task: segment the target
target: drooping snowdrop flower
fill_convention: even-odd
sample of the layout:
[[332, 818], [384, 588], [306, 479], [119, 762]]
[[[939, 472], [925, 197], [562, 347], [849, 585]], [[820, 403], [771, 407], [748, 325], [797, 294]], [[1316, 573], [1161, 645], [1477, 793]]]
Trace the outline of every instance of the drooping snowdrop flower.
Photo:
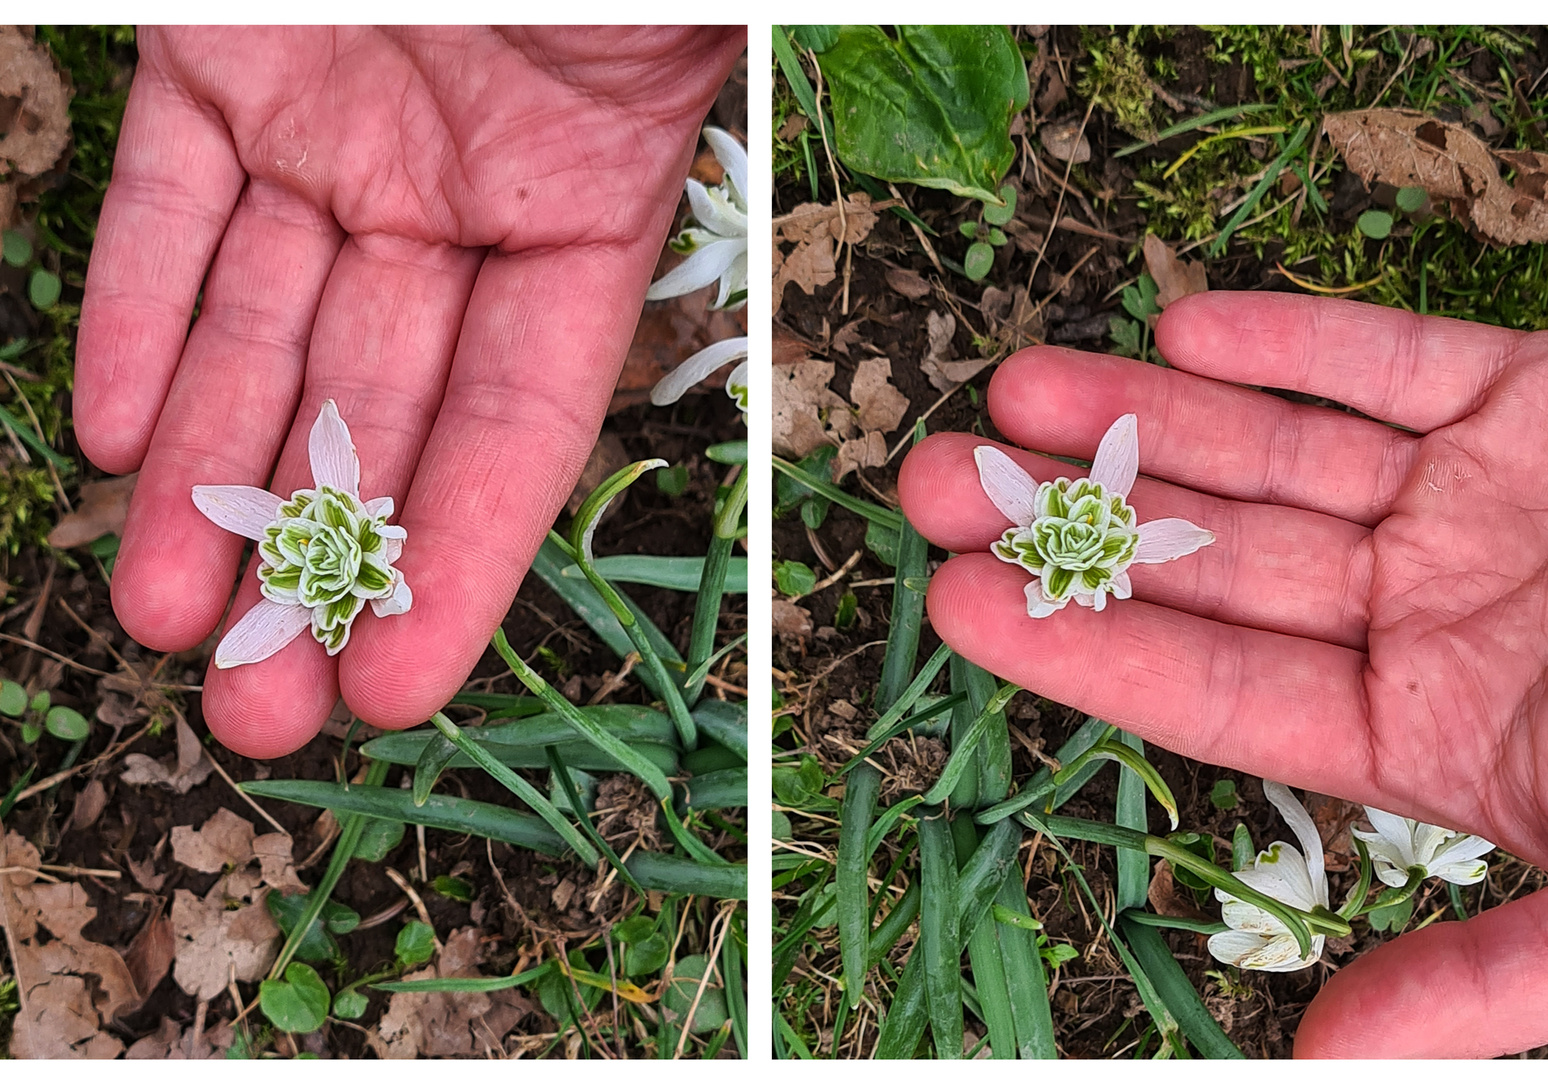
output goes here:
[[1394, 888], [1405, 885], [1412, 867], [1421, 867], [1425, 877], [1435, 877], [1459, 885], [1474, 884], [1483, 880], [1488, 867], [1479, 857], [1494, 848], [1494, 844], [1481, 838], [1426, 824], [1367, 806], [1366, 815], [1376, 832], [1369, 833], [1352, 828], [1353, 835], [1367, 844], [1376, 874], [1383, 883]]
[[401, 553], [407, 532], [400, 526], [385, 523], [395, 510], [390, 496], [360, 502], [360, 464], [347, 427], [332, 399], [325, 401], [310, 433], [309, 452], [315, 488], [295, 491], [288, 500], [258, 487], [234, 485], [194, 486], [192, 495], [195, 506], [218, 526], [257, 542], [261, 559], [257, 570], [263, 597], [223, 638], [214, 655], [217, 669], [264, 661], [308, 628], [333, 657], [349, 640], [351, 624], [368, 599], [379, 618], [409, 611], [413, 593], [393, 564]]
[[744, 336], [717, 342], [694, 354], [656, 384], [651, 393], [651, 402], [658, 406], [670, 405], [680, 399], [687, 390], [726, 364], [738, 359], [742, 361], [731, 373], [726, 384], [726, 391], [745, 415], [748, 408], [748, 338]]
[[[1294, 832], [1305, 853], [1277, 840], [1256, 857], [1254, 865], [1236, 872], [1235, 876], [1248, 886], [1295, 909], [1310, 912], [1317, 907], [1328, 908], [1329, 890], [1320, 836], [1308, 813], [1284, 784], [1264, 780], [1265, 795]], [[1299, 970], [1320, 960], [1326, 936], [1314, 933], [1308, 955], [1302, 959], [1298, 942], [1285, 924], [1264, 910], [1217, 888], [1216, 897], [1223, 902], [1222, 919], [1230, 929], [1210, 936], [1207, 943], [1210, 953], [1218, 960], [1241, 968], [1281, 972]]]
[[650, 287], [645, 296], [649, 300], [661, 300], [695, 291], [719, 280], [719, 292], [711, 309], [735, 310], [746, 304], [747, 292], [748, 211], [747, 207], [748, 161], [745, 148], [725, 131], [707, 126], [702, 134], [725, 171], [724, 182], [711, 188], [689, 177], [685, 185], [694, 220], [671, 242], [672, 249], [689, 257]]
[[1114, 422], [1099, 445], [1089, 477], [1076, 480], [1062, 478], [1037, 484], [1004, 453], [988, 445], [974, 450], [982, 488], [997, 508], [1014, 523], [990, 549], [1001, 560], [1021, 566], [1038, 577], [1026, 587], [1029, 616], [1039, 619], [1063, 608], [1072, 597], [1079, 605], [1103, 611], [1108, 593], [1121, 600], [1131, 597], [1131, 586], [1127, 570], [1132, 563], [1164, 563], [1192, 553], [1215, 540], [1214, 534], [1180, 518], [1160, 519], [1136, 525], [1135, 513], [1126, 500], [1138, 472], [1137, 417], [1127, 413]]

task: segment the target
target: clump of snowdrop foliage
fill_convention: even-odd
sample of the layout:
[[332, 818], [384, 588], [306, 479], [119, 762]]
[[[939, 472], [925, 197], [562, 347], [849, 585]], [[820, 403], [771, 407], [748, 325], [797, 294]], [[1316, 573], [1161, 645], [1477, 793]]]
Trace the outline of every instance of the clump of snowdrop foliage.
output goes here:
[[[724, 170], [724, 182], [711, 188], [689, 177], [685, 185], [694, 221], [671, 242], [672, 249], [689, 257], [652, 285], [645, 296], [650, 301], [684, 295], [718, 281], [719, 289], [711, 310], [737, 310], [745, 305], [747, 296], [747, 197], [748, 167], [746, 151], [729, 133], [714, 127], [706, 127], [702, 133]], [[743, 361], [729, 375], [725, 390], [745, 415], [748, 408], [748, 338], [744, 336], [718, 341], [692, 355], [652, 388], [651, 402], [659, 407], [678, 401], [686, 391], [734, 359]]]
[[1137, 417], [1129, 413], [1116, 420], [1100, 443], [1088, 477], [1075, 480], [1062, 478], [1038, 484], [1004, 452], [987, 445], [974, 451], [982, 488], [994, 504], [1013, 524], [990, 549], [1000, 559], [1023, 567], [1037, 578], [1026, 587], [1029, 616], [1041, 619], [1063, 608], [1073, 598], [1079, 605], [1103, 611], [1109, 593], [1116, 599], [1129, 599], [1132, 590], [1127, 568], [1133, 563], [1164, 563], [1192, 553], [1214, 541], [1214, 534], [1180, 518], [1166, 518], [1139, 524], [1126, 499], [1138, 474]]
[[1495, 845], [1484, 839], [1416, 821], [1367, 806], [1365, 810], [1374, 832], [1352, 829], [1352, 834], [1367, 844], [1376, 876], [1387, 886], [1400, 887], [1406, 884], [1411, 868], [1420, 868], [1424, 878], [1435, 877], [1459, 885], [1474, 884], [1483, 880], [1488, 866], [1478, 857], [1493, 849]]
[[[1284, 784], [1265, 780], [1264, 795], [1282, 815], [1304, 850], [1300, 851], [1278, 840], [1256, 856], [1253, 866], [1237, 871], [1235, 876], [1247, 886], [1297, 910], [1309, 912], [1329, 905], [1329, 888], [1320, 836], [1309, 814]], [[1326, 935], [1312, 935], [1310, 952], [1302, 958], [1299, 943], [1284, 922], [1262, 909], [1217, 888], [1216, 897], [1223, 902], [1222, 919], [1230, 929], [1210, 936], [1206, 945], [1215, 959], [1243, 968], [1278, 972], [1299, 970], [1317, 962], [1321, 957]]]
[[390, 496], [360, 502], [360, 462], [347, 428], [333, 400], [325, 401], [310, 434], [309, 453], [315, 487], [294, 492], [288, 500], [261, 488], [242, 485], [194, 486], [192, 498], [197, 508], [220, 527], [258, 542], [262, 599], [222, 638], [215, 655], [216, 668], [230, 668], [267, 659], [308, 628], [333, 657], [348, 643], [351, 625], [368, 600], [379, 618], [409, 611], [413, 593], [393, 564], [401, 553], [407, 531], [386, 521], [395, 511]]

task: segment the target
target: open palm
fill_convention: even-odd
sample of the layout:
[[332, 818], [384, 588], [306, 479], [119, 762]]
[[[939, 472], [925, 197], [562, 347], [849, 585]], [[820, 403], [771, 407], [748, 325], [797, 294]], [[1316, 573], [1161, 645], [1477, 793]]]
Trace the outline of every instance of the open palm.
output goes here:
[[[1295, 297], [1210, 294], [1174, 303], [1157, 325], [1157, 345], [1177, 370], [1057, 349], [1031, 349], [1003, 363], [989, 390], [990, 415], [1006, 437], [1053, 454], [1088, 457], [1117, 415], [1138, 413], [1141, 472], [1131, 498], [1141, 520], [1180, 516], [1216, 533], [1216, 544], [1175, 563], [1131, 568], [1134, 598], [1100, 613], [1072, 609], [1038, 621], [1025, 615], [1026, 572], [986, 553], [1007, 523], [980, 490], [971, 451], [984, 440], [960, 434], [936, 435], [910, 454], [899, 480], [905, 512], [928, 539], [964, 555], [939, 569], [928, 593], [932, 625], [956, 651], [1004, 677], [1116, 723], [1176, 752], [1484, 836], [1539, 864], [1548, 863], [1548, 746], [1544, 746], [1548, 615], [1548, 338], [1346, 303]], [[1437, 924], [1379, 949], [1336, 977], [1309, 1010], [1296, 1041], [1298, 1053], [1438, 1054], [1507, 1052], [1546, 1041], [1543, 918], [1548, 902], [1533, 896], [1464, 923]], [[1267, 395], [1231, 383], [1276, 386], [1343, 402], [1371, 418]], [[1009, 450], [1038, 481], [1077, 471], [1037, 455]]]
[[[244, 542], [202, 517], [189, 496], [194, 484], [265, 484], [281, 496], [310, 485], [306, 437], [324, 399], [335, 399], [359, 449], [364, 497], [392, 496], [409, 537], [398, 565], [415, 593], [412, 611], [396, 619], [358, 619], [348, 648], [335, 660], [307, 635], [264, 663], [207, 674], [203, 706], [210, 728], [232, 749], [265, 757], [295, 750], [319, 729], [340, 693], [359, 716], [382, 727], [420, 723], [459, 688], [504, 612], [594, 442], [675, 208], [702, 121], [742, 44], [742, 32], [675, 28], [452, 28], [146, 29], [89, 273], [82, 314], [74, 410], [82, 450], [107, 472], [141, 471], [112, 584], [115, 609], [127, 632], [153, 649], [186, 650], [210, 635], [223, 615]], [[257, 578], [245, 576], [231, 621], [258, 601]]]

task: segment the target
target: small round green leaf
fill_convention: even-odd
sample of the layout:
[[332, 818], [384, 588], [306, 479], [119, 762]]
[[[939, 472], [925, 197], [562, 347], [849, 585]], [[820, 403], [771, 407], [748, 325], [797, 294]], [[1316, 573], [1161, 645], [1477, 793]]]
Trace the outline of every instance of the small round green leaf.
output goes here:
[[1004, 246], [1007, 242], [1007, 238], [1004, 232], [998, 228], [990, 228], [988, 236], [988, 241], [992, 246], [997, 247]]
[[1016, 205], [1016, 188], [1010, 184], [1004, 184], [998, 192], [1005, 205], [1001, 206], [986, 203], [983, 213], [984, 220], [991, 225], [1002, 226], [1006, 224], [1013, 218]]
[[612, 935], [616, 940], [629, 945], [637, 944], [647, 939], [653, 933], [655, 922], [652, 918], [642, 915], [637, 915], [625, 920], [613, 928]]
[[668, 959], [670, 948], [666, 938], [661, 933], [654, 933], [644, 940], [630, 947], [625, 956], [625, 972], [631, 978], [653, 973], [661, 969]]
[[434, 931], [429, 925], [421, 921], [408, 922], [400, 931], [395, 942], [395, 954], [400, 964], [406, 967], [411, 967], [428, 961], [434, 952]]
[[685, 466], [680, 464], [670, 468], [659, 470], [656, 474], [656, 485], [661, 492], [670, 496], [678, 496], [684, 493], [688, 486], [689, 479], [688, 472]]
[[19, 717], [28, 709], [28, 697], [24, 688], [19, 684], [9, 680], [4, 680], [0, 685], [0, 713], [13, 717]]
[[992, 267], [994, 259], [994, 249], [986, 242], [975, 242], [970, 247], [964, 259], [964, 270], [968, 278], [975, 281], [982, 280]]
[[302, 963], [292, 963], [287, 967], [283, 980], [265, 980], [260, 984], [259, 1005], [266, 1017], [280, 1030], [295, 1033], [308, 1033], [319, 1029], [328, 1015], [331, 994], [314, 968]]
[[1427, 192], [1423, 187], [1405, 187], [1398, 190], [1395, 197], [1395, 204], [1397, 208], [1405, 213], [1415, 213], [1422, 208], [1427, 198]]
[[1357, 227], [1364, 234], [1372, 239], [1383, 240], [1390, 236], [1393, 225], [1393, 217], [1385, 211], [1373, 209], [1365, 212], [1357, 220]]
[[693, 1003], [708, 964], [707, 958], [702, 954], [694, 954], [678, 960], [674, 968], [671, 981], [660, 1000], [669, 1020], [679, 1028], [692, 1009], [692, 1016], [688, 1029], [695, 1034], [717, 1030], [728, 1018], [724, 990], [714, 984], [718, 981], [712, 973], [695, 1010]]
[[977, 223], [973, 221], [964, 221], [959, 226], [959, 231], [962, 236], [971, 239], [977, 236], [979, 227]]
[[1237, 804], [1236, 784], [1230, 779], [1223, 779], [1216, 782], [1213, 786], [1209, 797], [1212, 804], [1217, 808], [1223, 810], [1233, 810]]
[[56, 706], [47, 711], [46, 724], [49, 732], [57, 738], [64, 741], [75, 741], [86, 738], [89, 732], [89, 723], [84, 716], [75, 710], [64, 706]]
[[39, 310], [45, 310], [54, 306], [59, 300], [62, 290], [62, 283], [56, 275], [41, 268], [34, 270], [29, 280], [29, 298], [34, 307]]
[[436, 893], [448, 898], [466, 903], [471, 901], [474, 897], [474, 892], [471, 886], [464, 880], [448, 875], [439, 875], [432, 881], [432, 887]]
[[353, 989], [346, 989], [335, 997], [333, 1003], [333, 1014], [342, 1019], [355, 1020], [360, 1018], [367, 1009], [369, 1002], [364, 995]]
[[28, 708], [35, 713], [46, 714], [51, 706], [51, 694], [46, 690], [42, 690], [35, 694], [29, 703]]
[[776, 586], [786, 595], [792, 597], [800, 597], [811, 591], [817, 580], [815, 572], [803, 563], [797, 561], [785, 560], [775, 565], [773, 572]]
[[42, 725], [31, 721], [24, 723], [21, 730], [21, 734], [24, 744], [29, 745], [36, 743], [41, 735], [43, 729]]
[[8, 230], [3, 233], [3, 259], [9, 266], [18, 267], [26, 265], [31, 259], [33, 255], [33, 247], [29, 239], [21, 233]]

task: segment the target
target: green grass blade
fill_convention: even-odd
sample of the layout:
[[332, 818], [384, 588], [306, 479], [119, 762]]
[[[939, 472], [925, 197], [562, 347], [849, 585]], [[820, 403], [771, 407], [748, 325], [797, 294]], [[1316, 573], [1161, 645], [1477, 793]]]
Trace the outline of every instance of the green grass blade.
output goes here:
[[1146, 972], [1157, 994], [1164, 1002], [1183, 1033], [1200, 1053], [1210, 1059], [1240, 1059], [1245, 1056], [1220, 1027], [1201, 1000], [1196, 989], [1175, 959], [1160, 935], [1153, 927], [1136, 922], [1132, 917], [1136, 913], [1128, 912], [1120, 916], [1119, 923], [1135, 957]]
[[814, 92], [784, 28], [776, 23], [772, 28], [773, 38], [773, 51], [789, 86], [803, 113], [821, 129], [822, 125]]
[[[1007, 997], [1015, 1026], [1017, 1054], [1023, 1060], [1057, 1058], [1057, 1051], [1044, 964], [1038, 951], [1034, 931], [990, 919], [984, 922], [994, 926], [1002, 955]], [[995, 901], [1017, 915], [1030, 920], [1031, 914], [1019, 875], [1011, 872], [1002, 883]]]
[[921, 904], [921, 892], [918, 880], [911, 880], [904, 893], [870, 934], [866, 964], [867, 971], [881, 963], [903, 934], [919, 915]]
[[239, 785], [245, 793], [334, 810], [335, 814], [355, 813], [492, 839], [557, 857], [568, 849], [555, 832], [537, 817], [494, 804], [442, 795], [431, 795], [422, 807], [414, 805], [412, 791], [397, 789], [363, 789], [359, 784], [344, 788], [330, 781], [273, 780], [247, 782]]
[[695, 708], [693, 713], [695, 722], [700, 732], [746, 761], [748, 754], [748, 711], [746, 702], [734, 703], [711, 698], [700, 702]]
[[495, 632], [494, 647], [515, 674], [533, 693], [541, 698], [582, 737], [611, 756], [649, 787], [658, 800], [670, 801], [672, 794], [669, 782], [660, 769], [608, 731], [553, 689], [515, 653], [506, 639], [502, 628]]
[[726, 859], [708, 847], [684, 825], [673, 807], [670, 799], [663, 799], [660, 804], [662, 816], [678, 845], [685, 850], [694, 861], [702, 865], [722, 865], [727, 863]]
[[850, 1009], [858, 1008], [863, 991], [869, 951], [870, 917], [869, 866], [867, 839], [880, 785], [881, 774], [869, 765], [854, 771], [847, 779], [842, 806], [835, 875], [837, 888], [838, 923], [846, 1000]]
[[923, 797], [915, 795], [892, 805], [877, 819], [868, 832], [866, 858], [870, 859], [902, 816], [923, 802]]
[[961, 695], [962, 701], [953, 709], [949, 733], [950, 756], [945, 770], [927, 793], [924, 802], [934, 806], [949, 798], [953, 808], [968, 808], [979, 804], [978, 788], [977, 746], [984, 732], [975, 729], [974, 722], [980, 711], [973, 707], [967, 691], [963, 658], [953, 653], [949, 662], [950, 689], [954, 695]]
[[1176, 136], [1211, 124], [1245, 115], [1272, 110], [1278, 106], [1272, 103], [1260, 103], [1225, 107], [1187, 119], [1163, 129], [1150, 139], [1133, 142], [1116, 151], [1112, 156], [1120, 158], [1128, 156]]
[[[1143, 909], [1147, 901], [1150, 875], [1150, 859], [1148, 853], [1120, 847], [1115, 853], [1117, 872], [1116, 899], [1117, 911], [1133, 908]], [[1115, 817], [1115, 824], [1141, 832], [1148, 832], [1146, 805], [1147, 788], [1143, 779], [1129, 768], [1119, 769]], [[1136, 736], [1120, 730], [1115, 737], [1144, 757], [1143, 742]]]
[[397, 993], [487, 993], [514, 988], [528, 984], [555, 970], [557, 966], [555, 961], [549, 960], [531, 969], [512, 976], [455, 978], [384, 982], [372, 985], [371, 989]]
[[1124, 913], [1125, 920], [1136, 924], [1159, 928], [1177, 929], [1208, 935], [1225, 931], [1228, 927], [1224, 922], [1159, 915], [1151, 912], [1131, 908]]
[[[974, 817], [981, 824], [991, 824], [1032, 806], [1053, 790], [1054, 795], [1053, 808], [1057, 809], [1071, 798], [1099, 771], [1105, 762], [1097, 760], [1075, 769], [1073, 776], [1062, 785], [1053, 787], [1054, 775], [1047, 767], [1040, 768], [1028, 779], [1021, 792], [1012, 798], [985, 809]], [[1089, 718], [1055, 753], [1056, 760], [1072, 763], [1113, 729], [1112, 725], [1094, 718]]]
[[[688, 556], [620, 555], [598, 557], [594, 563], [595, 572], [611, 583], [637, 584], [684, 592], [701, 592], [705, 566], [714, 562], [713, 553], [709, 558]], [[718, 569], [722, 586], [720, 592], [743, 593], [747, 591], [747, 559], [729, 556], [735, 541], [727, 541], [724, 546], [725, 554]], [[573, 565], [562, 570], [564, 577], [584, 581], [585, 575], [578, 566]]]
[[875, 741], [898, 724], [926, 691], [953, 654], [947, 645], [941, 644], [900, 696], [887, 707], [867, 731], [866, 737], [868, 741]]
[[721, 974], [724, 985], [728, 1013], [732, 1027], [732, 1034], [737, 1044], [739, 1055], [745, 1061], [748, 1051], [747, 1016], [747, 996], [743, 968], [744, 945], [734, 926], [728, 930], [722, 953]]
[[529, 695], [523, 695], [488, 693], [465, 693], [454, 695], [450, 704], [465, 705], [485, 709], [491, 714], [499, 713], [502, 718], [514, 718], [541, 714], [547, 710], [540, 700]]
[[967, 941], [972, 974], [972, 982], [978, 996], [978, 1011], [986, 1026], [993, 1059], [1014, 1060], [1017, 1056], [1017, 1035], [1007, 985], [1006, 972], [995, 919], [983, 919]]
[[929, 1018], [926, 999], [924, 969], [926, 963], [921, 945], [916, 945], [907, 962], [895, 989], [892, 1000], [880, 1025], [873, 1056], [878, 1059], [912, 1059]]
[[430, 796], [440, 775], [460, 753], [456, 745], [437, 731], [432, 737], [425, 740], [419, 756], [415, 759], [412, 786], [413, 800], [416, 806], [422, 806]]
[[[1008, 793], [1012, 777], [1010, 738], [1006, 713], [1004, 707], [994, 714], [979, 744], [978, 757], [978, 805], [988, 805], [1003, 800]], [[1000, 688], [1000, 681], [989, 672], [962, 659], [962, 679], [967, 691], [972, 715], [976, 716], [983, 711]]]
[[949, 824], [944, 814], [921, 819], [918, 826], [922, 899], [918, 948], [923, 961], [928, 1014], [937, 1057], [941, 1059], [960, 1059], [963, 1042], [963, 1008], [960, 988], [961, 944], [956, 884], [956, 857]]
[[75, 469], [75, 462], [61, 455], [37, 436], [30, 425], [20, 420], [6, 408], [0, 406], [0, 420], [22, 441], [53, 464], [62, 473], [67, 474]]
[[901, 529], [904, 519], [900, 513], [854, 497], [837, 486], [809, 475], [795, 465], [776, 456], [771, 459], [775, 470], [802, 486], [809, 488], [831, 501], [870, 521], [889, 529]]
[[[902, 525], [886, 651], [874, 701], [878, 709], [887, 709], [900, 697], [913, 678], [924, 614], [925, 594], [923, 590], [911, 586], [909, 582], [926, 577], [928, 543], [906, 519]], [[915, 446], [924, 438], [923, 420], [916, 424], [914, 436]]]
[[682, 770], [691, 776], [704, 775], [712, 772], [745, 767], [745, 761], [734, 752], [718, 744], [711, 744], [685, 755], [682, 760]]
[[523, 778], [498, 761], [489, 751], [469, 738], [442, 713], [436, 712], [430, 720], [443, 735], [487, 773], [534, 810], [588, 866], [594, 866], [601, 858], [600, 854], [569, 820], [564, 817], [550, 800]]
[[545, 748], [556, 787], [566, 795], [566, 799], [579, 826], [593, 846], [599, 850], [625, 883], [638, 894], [643, 896], [645, 891], [608, 843], [600, 836], [585, 809], [570, 778], [569, 770], [556, 748], [550, 746]]
[[682, 813], [691, 810], [710, 810], [739, 807], [745, 807], [748, 803], [748, 774], [746, 768], [733, 768], [704, 773], [691, 778], [681, 793]]
[[709, 866], [684, 858], [656, 852], [637, 851], [624, 862], [643, 889], [688, 895], [700, 895], [726, 899], [747, 900], [747, 865], [725, 863]]
[[883, 731], [880, 737], [871, 741], [833, 774], [830, 780], [835, 781], [857, 767], [879, 749], [890, 739], [952, 710], [966, 698], [965, 694], [950, 696], [899, 720], [889, 729]]
[[960, 744], [954, 743], [950, 758], [940, 777], [924, 797], [925, 804], [937, 805], [959, 791], [965, 777], [972, 771], [973, 790], [965, 797], [971, 801], [976, 794], [978, 757], [977, 752], [980, 741], [991, 728], [997, 715], [1003, 718], [1004, 705], [1020, 688], [1008, 682], [993, 696], [964, 732]]
[[1265, 193], [1278, 179], [1287, 164], [1300, 150], [1310, 130], [1310, 120], [1302, 122], [1283, 151], [1272, 162], [1263, 176], [1251, 190], [1245, 200], [1228, 221], [1208, 250], [1209, 258], [1218, 256], [1242, 222], [1246, 220], [1256, 208]]

